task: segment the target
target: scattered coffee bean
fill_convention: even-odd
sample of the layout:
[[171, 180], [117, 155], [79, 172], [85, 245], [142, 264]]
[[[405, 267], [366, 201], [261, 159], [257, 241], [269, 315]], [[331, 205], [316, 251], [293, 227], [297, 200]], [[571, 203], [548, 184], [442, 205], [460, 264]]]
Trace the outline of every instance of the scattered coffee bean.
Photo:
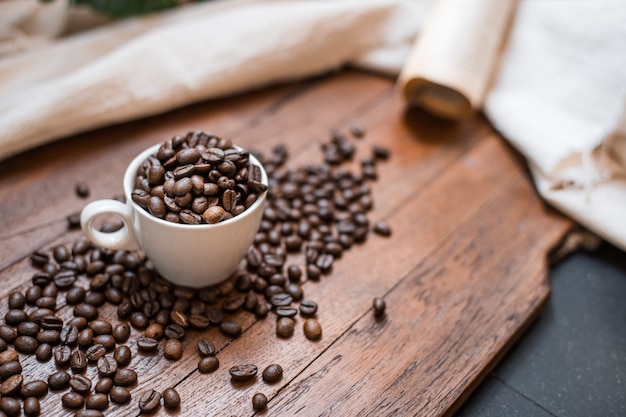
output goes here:
[[0, 393], [3, 396], [12, 396], [19, 393], [21, 389], [24, 379], [23, 375], [19, 374], [11, 376], [5, 380], [0, 385]]
[[113, 387], [113, 381], [111, 378], [105, 377], [101, 377], [96, 384], [94, 388], [95, 393], [100, 393], [107, 394], [110, 392]]
[[20, 391], [20, 395], [22, 398], [33, 397], [41, 397], [45, 396], [48, 392], [48, 385], [46, 381], [40, 380], [36, 380], [23, 384]]
[[109, 406], [109, 402], [108, 395], [103, 393], [96, 393], [87, 397], [85, 405], [87, 409], [102, 410], [100, 411], [107, 409]]
[[72, 352], [70, 359], [70, 367], [74, 373], [79, 373], [84, 372], [87, 366], [87, 358], [85, 352], [79, 349], [77, 349]]
[[19, 361], [19, 355], [17, 351], [10, 349], [12, 350], [6, 350], [0, 353], [0, 366], [10, 362]]
[[163, 391], [162, 395], [164, 407], [169, 410], [177, 410], [180, 406], [181, 400], [180, 396], [177, 391], [173, 388], [168, 388]]
[[9, 378], [9, 377], [14, 375], [19, 374], [22, 372], [22, 367], [19, 361], [12, 361], [4, 364], [0, 365], [0, 378], [5, 379]]
[[118, 404], [126, 404], [130, 402], [131, 398], [131, 393], [127, 388], [119, 386], [114, 386], [110, 388], [109, 396], [112, 402]]
[[301, 301], [299, 306], [300, 314], [304, 317], [310, 317], [314, 316], [317, 312], [318, 307], [317, 303], [311, 300], [304, 300], [302, 301]]
[[45, 362], [49, 361], [52, 357], [52, 348], [50, 344], [46, 343], [41, 343], [37, 348], [35, 352], [36, 359], [41, 362]]
[[50, 389], [54, 391], [59, 390], [63, 390], [69, 386], [69, 382], [71, 378], [70, 374], [65, 371], [60, 370], [53, 373], [48, 377], [48, 385]]
[[242, 327], [238, 323], [231, 321], [222, 321], [220, 324], [220, 330], [224, 335], [232, 337], [237, 337], [241, 335], [242, 331]]
[[377, 297], [373, 299], [373, 310], [375, 317], [382, 317], [385, 313], [386, 308], [386, 304], [383, 298], [379, 297]]
[[73, 391], [82, 395], [87, 395], [91, 391], [92, 385], [92, 381], [88, 377], [81, 375], [73, 375], [70, 380], [69, 384]]
[[142, 337], [138, 338], [136, 343], [139, 350], [143, 352], [147, 352], [149, 353], [156, 352], [158, 348], [158, 341], [155, 339], [148, 337]]
[[239, 382], [248, 381], [252, 379], [257, 375], [258, 369], [256, 365], [250, 364], [243, 365], [237, 365], [230, 368], [229, 371], [232, 380]]
[[89, 186], [84, 182], [78, 182], [75, 187], [75, 191], [77, 196], [83, 198], [84, 198], [88, 197], [90, 193]]
[[135, 385], [137, 382], [137, 375], [135, 371], [131, 369], [127, 369], [123, 368], [124, 369], [118, 369], [113, 379], [114, 384], [118, 386], [127, 387]]
[[252, 398], [252, 405], [254, 410], [257, 411], [264, 410], [267, 406], [268, 400], [266, 396], [262, 393], [255, 393]]
[[202, 338], [198, 341], [197, 346], [197, 350], [200, 355], [200, 356], [204, 357], [211, 356], [215, 355], [216, 351], [215, 347], [212, 341], [208, 339], [204, 338]]
[[292, 336], [294, 332], [295, 327], [295, 323], [294, 319], [287, 317], [280, 317], [276, 323], [276, 335], [281, 338], [288, 338]]
[[152, 389], [147, 391], [142, 394], [139, 400], [139, 408], [142, 413], [149, 413], [153, 412], [160, 406], [160, 402], [162, 397], [160, 393]]
[[29, 397], [24, 399], [24, 403], [23, 408], [25, 416], [30, 417], [39, 416], [41, 412], [41, 406], [39, 400], [35, 397]]
[[72, 409], [78, 409], [83, 407], [84, 403], [84, 397], [80, 394], [74, 391], [70, 391], [62, 396], [61, 400], [64, 407]]
[[213, 372], [219, 368], [219, 361], [217, 357], [213, 356], [207, 356], [209, 357], [204, 357], [199, 360], [198, 365], [198, 371], [204, 374]]
[[16, 350], [21, 353], [28, 354], [32, 354], [36, 351], [38, 344], [37, 340], [33, 337], [29, 336], [20, 336], [15, 339], [14, 344]]
[[385, 221], [381, 220], [375, 223], [373, 229], [374, 232], [379, 235], [384, 236], [386, 237], [391, 236], [391, 229]]
[[274, 383], [282, 379], [283, 374], [283, 370], [281, 366], [277, 364], [270, 364], [263, 370], [262, 375], [262, 379], [267, 383]]
[[180, 359], [182, 356], [183, 350], [181, 342], [177, 339], [169, 339], [165, 341], [163, 348], [163, 354], [166, 359], [175, 361]]
[[316, 340], [322, 337], [322, 328], [318, 320], [311, 318], [307, 318], [304, 322], [303, 326], [303, 330], [306, 337], [310, 340]]
[[19, 416], [21, 413], [21, 406], [20, 401], [16, 399], [11, 397], [4, 397], [0, 399], [0, 411], [4, 412], [9, 417], [15, 416]]
[[105, 377], [109, 377], [114, 375], [117, 371], [118, 367], [118, 363], [113, 357], [103, 356], [97, 362], [97, 368], [100, 375]]
[[124, 367], [130, 364], [132, 359], [132, 354], [131, 350], [128, 346], [124, 345], [120, 345], [115, 348], [114, 354], [114, 358], [117, 362], [119, 367]]

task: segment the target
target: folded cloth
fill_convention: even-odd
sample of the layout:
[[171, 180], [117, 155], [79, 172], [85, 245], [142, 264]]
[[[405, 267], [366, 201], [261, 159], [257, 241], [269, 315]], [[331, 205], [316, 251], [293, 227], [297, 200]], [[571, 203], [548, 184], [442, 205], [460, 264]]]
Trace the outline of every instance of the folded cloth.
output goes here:
[[[3, 6], [30, 3], [36, 0], [16, 0], [0, 3], [0, 160], [32, 147], [84, 130], [166, 111], [189, 103], [326, 72], [350, 63], [397, 75], [428, 12], [431, 0], [222, 0], [186, 5], [170, 12], [112, 23], [75, 35], [45, 42], [18, 43], [26, 51], [2, 54], [3, 33], [22, 39], [42, 39], [26, 9], [6, 20]], [[601, 5], [591, 0], [522, 0], [498, 74], [482, 109], [495, 127], [526, 157], [539, 193], [551, 204], [622, 249], [626, 250], [626, 168], [626, 124], [623, 117], [626, 94], [626, 55], [622, 54], [626, 39], [626, 11], [621, 0], [604, 0]], [[49, 23], [45, 33], [55, 33], [54, 26]]]

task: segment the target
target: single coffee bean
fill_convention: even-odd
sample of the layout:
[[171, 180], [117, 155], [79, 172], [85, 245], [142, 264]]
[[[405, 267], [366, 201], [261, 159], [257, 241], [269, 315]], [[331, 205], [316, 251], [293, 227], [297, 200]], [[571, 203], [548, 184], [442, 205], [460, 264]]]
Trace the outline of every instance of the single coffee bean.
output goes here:
[[242, 365], [237, 365], [230, 368], [229, 371], [232, 380], [240, 382], [243, 381], [247, 381], [253, 379], [257, 375], [258, 369], [255, 364], [246, 364]]
[[110, 389], [109, 396], [111, 401], [116, 404], [126, 404], [130, 402], [131, 398], [131, 393], [127, 388], [119, 386], [114, 386]]
[[219, 325], [223, 320], [223, 316], [222, 311], [216, 308], [212, 308], [207, 310], [206, 315], [209, 320], [210, 324], [215, 325]]
[[69, 364], [71, 356], [71, 348], [66, 345], [57, 347], [54, 351], [53, 354], [56, 364], [61, 367], [67, 366]]
[[61, 400], [64, 407], [72, 409], [78, 409], [83, 407], [84, 403], [84, 396], [74, 391], [70, 391], [62, 396]]
[[102, 357], [106, 354], [107, 349], [101, 344], [94, 344], [87, 349], [86, 354], [86, 358], [91, 362], [96, 362]]
[[273, 383], [278, 381], [282, 378], [283, 374], [283, 370], [281, 366], [277, 364], [270, 364], [263, 370], [262, 374], [262, 378], [264, 382], [269, 383]]
[[46, 315], [40, 318], [39, 323], [40, 327], [45, 330], [53, 330], [59, 332], [63, 329], [63, 320], [55, 315]]
[[85, 329], [88, 325], [88, 320], [84, 317], [72, 317], [67, 323], [67, 325], [74, 326], [80, 331]]
[[10, 309], [20, 309], [24, 308], [25, 304], [25, 298], [23, 294], [18, 291], [14, 291], [9, 294], [8, 303], [9, 310]]
[[77, 327], [68, 324], [64, 326], [60, 333], [60, 340], [62, 344], [68, 345], [72, 345], [76, 343], [79, 331]]
[[226, 212], [221, 206], [216, 205], [208, 208], [203, 212], [202, 217], [206, 223], [211, 224], [215, 224], [221, 222], [225, 218]]
[[114, 358], [117, 362], [119, 367], [124, 367], [130, 364], [132, 358], [132, 354], [131, 350], [128, 346], [124, 345], [120, 345], [115, 348], [114, 354]]
[[163, 349], [163, 353], [165, 358], [169, 360], [179, 360], [182, 356], [183, 350], [181, 342], [177, 339], [168, 339], [164, 344]]
[[295, 327], [295, 323], [294, 319], [287, 317], [280, 317], [276, 323], [276, 336], [283, 338], [288, 338], [292, 336], [294, 332]]
[[121, 323], [114, 326], [112, 330], [112, 334], [115, 339], [117, 343], [125, 343], [128, 339], [130, 336], [130, 326], [125, 323]]
[[137, 375], [135, 371], [130, 369], [124, 369], [118, 369], [113, 379], [115, 385], [120, 386], [126, 387], [134, 385], [137, 383]]
[[87, 409], [100, 410], [104, 410], [108, 408], [109, 402], [108, 395], [103, 393], [95, 393], [87, 398], [85, 404]]
[[275, 310], [277, 317], [288, 317], [293, 318], [297, 315], [298, 311], [298, 309], [297, 308], [288, 306], [284, 307], [280, 306], [282, 307], [277, 307]]
[[317, 311], [318, 307], [317, 303], [311, 300], [304, 300], [302, 301], [301, 301], [299, 306], [300, 314], [305, 317], [311, 317], [315, 315]]
[[36, 334], [36, 339], [39, 344], [44, 343], [54, 345], [58, 344], [60, 340], [60, 334], [58, 331], [54, 330], [43, 330]]
[[130, 324], [136, 329], [141, 330], [147, 328], [149, 324], [149, 320], [147, 316], [141, 312], [133, 312], [130, 316]]
[[321, 271], [319, 267], [315, 264], [310, 263], [306, 265], [307, 278], [310, 280], [315, 281], [319, 280], [321, 275]]
[[90, 304], [84, 303], [80, 303], [74, 307], [73, 312], [74, 316], [79, 317], [83, 317], [90, 321], [94, 320], [98, 318], [98, 311], [96, 307]]
[[[103, 305], [105, 303], [106, 299], [103, 293], [98, 291], [90, 291], [85, 294], [84, 303], [85, 303], [94, 307], [99, 307]], [[90, 321], [94, 319], [87, 317]], [[97, 313], [97, 308], [96, 311]], [[97, 319], [97, 314], [96, 317]]]
[[197, 346], [197, 350], [200, 356], [204, 357], [211, 356], [215, 355], [216, 351], [215, 347], [212, 341], [206, 338], [202, 338], [198, 341]]
[[41, 380], [36, 380], [22, 385], [20, 392], [20, 396], [23, 398], [32, 397], [40, 397], [45, 396], [48, 392], [48, 385], [45, 381]]
[[4, 381], [0, 385], [0, 393], [3, 396], [13, 396], [19, 393], [21, 389], [24, 380], [23, 375], [19, 374], [11, 376]]
[[146, 328], [144, 332], [144, 336], [150, 338], [155, 339], [155, 340], [160, 338], [163, 336], [164, 330], [163, 326], [157, 323], [152, 323]]
[[0, 353], [0, 366], [10, 362], [19, 361], [19, 355], [17, 351], [12, 349], [10, 350], [6, 350]]
[[185, 334], [185, 330], [183, 327], [173, 323], [168, 325], [167, 325], [164, 330], [164, 334], [167, 338], [174, 339], [179, 339], [179, 340], [183, 338]]
[[79, 373], [84, 372], [87, 366], [87, 360], [85, 352], [77, 348], [71, 355], [70, 360], [70, 367], [74, 373]]
[[257, 318], [261, 319], [267, 317], [268, 314], [270, 309], [268, 304], [264, 301], [258, 303], [255, 309], [254, 313]]
[[200, 359], [198, 363], [198, 371], [204, 374], [213, 372], [219, 368], [219, 361], [217, 357], [213, 356], [208, 356]]
[[154, 411], [159, 407], [162, 396], [160, 393], [152, 389], [147, 391], [142, 394], [139, 400], [139, 408], [142, 413], [150, 413]]
[[59, 390], [63, 390], [69, 386], [69, 382], [71, 378], [70, 374], [63, 370], [59, 370], [51, 374], [48, 378], [48, 383], [49, 389], [54, 391]]
[[4, 397], [0, 399], [0, 410], [10, 417], [17, 416], [21, 415], [21, 406], [20, 401], [16, 399], [11, 397]]
[[254, 410], [258, 411], [263, 410], [267, 407], [268, 400], [266, 396], [262, 393], [255, 393], [253, 396], [252, 401], [252, 405]]
[[15, 348], [18, 352], [28, 354], [32, 354], [36, 351], [38, 344], [37, 340], [33, 337], [29, 336], [18, 336], [14, 342]]
[[89, 196], [90, 192], [89, 186], [84, 182], [80, 182], [76, 183], [75, 187], [75, 191], [77, 196], [83, 198], [85, 198]]
[[36, 359], [41, 362], [45, 362], [49, 361], [52, 357], [52, 348], [50, 344], [46, 343], [41, 343], [37, 348], [35, 352]]
[[242, 331], [242, 327], [238, 323], [231, 321], [222, 321], [220, 324], [220, 330], [224, 335], [232, 337], [237, 337], [241, 335]]
[[94, 391], [97, 393], [109, 394], [113, 386], [113, 381], [111, 378], [105, 377], [101, 377], [94, 387]]
[[113, 350], [116, 344], [115, 338], [111, 335], [106, 334], [108, 335], [99, 335], [94, 337], [93, 342], [95, 344], [100, 344], [105, 347], [107, 351]]
[[0, 366], [0, 378], [6, 379], [7, 378], [13, 375], [14, 375], [18, 374], [22, 372], [22, 367], [19, 361], [13, 361], [4, 364]]
[[391, 228], [385, 221], [381, 220], [375, 223], [373, 228], [372, 230], [377, 234], [381, 236], [387, 237], [391, 236]]
[[85, 349], [91, 346], [91, 345], [93, 341], [94, 334], [92, 329], [91, 328], [87, 328], [82, 330], [78, 333], [77, 340], [77, 345], [81, 348]]
[[38, 398], [34, 397], [29, 397], [24, 399], [24, 403], [23, 408], [25, 416], [32, 417], [39, 416], [41, 412], [41, 407]]
[[291, 304], [293, 300], [292, 296], [286, 293], [279, 293], [271, 296], [270, 300], [271, 304], [275, 307], [287, 306]]
[[386, 308], [386, 304], [383, 298], [379, 297], [375, 297], [377, 298], [374, 298], [372, 303], [373, 307], [373, 312], [376, 318], [377, 317], [382, 317], [385, 313]]
[[112, 357], [102, 356], [97, 362], [97, 367], [98, 371], [101, 376], [112, 376], [116, 373], [118, 368], [118, 364], [116, 360]]
[[322, 335], [322, 328], [318, 320], [311, 318], [307, 318], [303, 325], [303, 330], [306, 337], [310, 340], [318, 340]]
[[16, 326], [25, 321], [28, 320], [28, 314], [24, 310], [20, 309], [9, 309], [5, 314], [5, 321], [7, 325]]
[[81, 375], [73, 375], [70, 380], [69, 384], [72, 390], [82, 395], [87, 395], [91, 391], [92, 385], [92, 381], [88, 377]]
[[111, 323], [105, 320], [94, 320], [89, 323], [89, 327], [93, 330], [95, 336], [96, 335], [101, 335], [105, 334], [108, 335], [112, 333], [112, 328], [113, 330]]
[[191, 314], [188, 318], [189, 325], [193, 328], [200, 330], [206, 329], [209, 327], [210, 323], [209, 319], [206, 316], [198, 314]]
[[181, 400], [180, 396], [177, 391], [173, 388], [167, 388], [163, 391], [162, 395], [164, 407], [169, 410], [177, 410], [180, 406]]
[[143, 352], [154, 352], [157, 350], [158, 346], [158, 341], [155, 339], [148, 337], [139, 337], [136, 343], [139, 350]]

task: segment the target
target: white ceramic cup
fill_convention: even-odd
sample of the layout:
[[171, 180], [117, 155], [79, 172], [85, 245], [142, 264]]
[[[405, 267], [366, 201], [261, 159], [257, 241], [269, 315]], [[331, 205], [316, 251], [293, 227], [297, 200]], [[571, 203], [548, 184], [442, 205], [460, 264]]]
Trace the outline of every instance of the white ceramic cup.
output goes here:
[[[140, 153], [130, 164], [126, 170], [123, 184], [126, 203], [107, 199], [90, 202], [81, 212], [81, 227], [94, 244], [110, 249], [133, 250], [142, 250], [151, 261], [160, 275], [175, 284], [198, 288], [218, 283], [229, 277], [236, 269], [252, 243], [261, 221], [267, 192], [262, 193], [255, 202], [242, 213], [230, 219], [214, 224], [191, 225], [174, 223], [155, 217], [134, 202], [131, 197], [138, 167], [145, 161], [147, 157], [156, 153], [160, 145], [155, 145]], [[118, 231], [111, 233], [105, 233], [95, 229], [93, 223], [95, 217], [106, 214], [120, 216], [124, 226]], [[262, 183], [268, 185], [267, 174], [258, 160], [250, 154], [250, 163], [261, 167]]]

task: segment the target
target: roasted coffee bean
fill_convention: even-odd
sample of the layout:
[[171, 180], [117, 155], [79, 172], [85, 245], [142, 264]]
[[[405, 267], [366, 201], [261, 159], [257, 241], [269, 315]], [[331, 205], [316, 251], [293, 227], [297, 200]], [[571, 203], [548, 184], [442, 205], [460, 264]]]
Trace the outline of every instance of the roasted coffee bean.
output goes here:
[[151, 353], [157, 351], [158, 347], [158, 341], [155, 339], [148, 337], [139, 337], [136, 343], [139, 350], [143, 352], [147, 352]]
[[262, 302], [258, 302], [254, 312], [255, 316], [256, 317], [260, 319], [267, 317], [268, 314], [270, 309], [267, 303], [263, 301]]
[[25, 304], [25, 298], [23, 294], [18, 291], [14, 291], [9, 294], [8, 301], [8, 305], [9, 309], [20, 309], [24, 308]]
[[270, 299], [271, 304], [275, 307], [278, 307], [287, 306], [291, 304], [293, 300], [292, 296], [286, 293], [280, 293], [278, 294], [272, 295]]
[[41, 380], [36, 380], [23, 384], [20, 391], [20, 395], [22, 398], [35, 397], [41, 397], [45, 396], [48, 392], [48, 385], [45, 381]]
[[217, 357], [213, 356], [208, 356], [200, 359], [198, 363], [198, 371], [204, 374], [213, 372], [219, 368], [219, 361]]
[[33, 337], [29, 336], [18, 336], [14, 342], [15, 348], [18, 352], [28, 354], [32, 354], [36, 351], [38, 344], [37, 340]]
[[49, 262], [49, 256], [46, 252], [36, 251], [32, 253], [30, 258], [33, 265], [38, 266], [42, 266]]
[[61, 400], [64, 407], [72, 409], [78, 409], [83, 407], [84, 403], [84, 396], [74, 391], [70, 391], [62, 396]]
[[[103, 293], [102, 292], [94, 291], [89, 291], [85, 294], [84, 303], [85, 303], [90, 305], [94, 307], [99, 307], [105, 304], [106, 299]], [[93, 319], [88, 319], [91, 320]]]
[[187, 315], [184, 312], [176, 310], [172, 310], [171, 314], [170, 315], [170, 319], [173, 323], [178, 325], [184, 328], [188, 327], [189, 323]]
[[19, 361], [19, 356], [18, 352], [12, 349], [8, 350], [6, 350], [0, 353], [0, 366], [10, 362]]
[[69, 384], [72, 390], [82, 395], [87, 395], [91, 391], [92, 385], [92, 381], [88, 377], [81, 375], [73, 375], [70, 380]]
[[62, 344], [68, 345], [72, 345], [76, 343], [78, 336], [79, 331], [77, 327], [69, 324], [64, 326], [60, 333], [60, 340]]
[[263, 393], [255, 393], [252, 398], [252, 405], [254, 410], [257, 411], [263, 410], [267, 407], [268, 399]]
[[96, 362], [105, 355], [107, 350], [105, 346], [101, 344], [94, 344], [87, 349], [86, 354], [86, 358], [91, 362]]
[[283, 370], [281, 366], [277, 364], [270, 364], [263, 370], [262, 374], [262, 378], [264, 382], [269, 383], [274, 383], [282, 379], [283, 374]]
[[162, 395], [164, 407], [169, 410], [177, 410], [180, 406], [181, 400], [180, 396], [177, 391], [173, 388], [167, 388], [163, 391]]
[[94, 391], [97, 393], [109, 394], [109, 393], [113, 387], [113, 381], [111, 378], [105, 377], [101, 377], [94, 387]]
[[114, 386], [110, 389], [109, 396], [112, 402], [116, 404], [128, 404], [131, 399], [131, 393], [127, 388], [119, 386]]
[[17, 331], [18, 335], [23, 336], [29, 336], [33, 337], [37, 335], [39, 331], [40, 327], [37, 323], [30, 321], [24, 321], [17, 326]]
[[51, 315], [45, 315], [39, 320], [39, 324], [42, 329], [49, 330], [53, 330], [59, 332], [63, 329], [63, 320], [57, 316]]
[[120, 386], [126, 387], [134, 385], [137, 383], [137, 375], [135, 371], [130, 369], [122, 368], [123, 369], [118, 369], [113, 379], [115, 385]]
[[125, 319], [131, 316], [132, 310], [133, 308], [129, 301], [125, 300], [118, 305], [117, 312], [117, 316], [122, 319]]
[[237, 365], [230, 368], [229, 371], [232, 380], [238, 382], [251, 380], [257, 375], [258, 369], [256, 365], [250, 364], [245, 364], [243, 365]]
[[241, 295], [236, 295], [228, 298], [222, 303], [222, 308], [225, 312], [232, 313], [233, 313], [239, 310], [243, 305], [245, 300], [243, 296]]
[[165, 327], [164, 332], [165, 337], [172, 339], [179, 339], [179, 340], [183, 338], [185, 334], [185, 329], [181, 326], [178, 325], [174, 323], [171, 323]]
[[78, 410], [74, 415], [74, 417], [104, 417], [104, 413], [100, 410], [93, 409], [89, 408], [85, 408], [87, 409]]
[[302, 272], [300, 268], [296, 265], [290, 265], [287, 269], [287, 276], [290, 282], [300, 282], [302, 274]]
[[152, 389], [147, 391], [142, 394], [139, 400], [139, 408], [142, 413], [150, 413], [155, 411], [159, 407], [162, 396], [160, 393]]
[[41, 407], [38, 398], [34, 397], [29, 397], [24, 399], [24, 403], [23, 408], [25, 416], [30, 417], [39, 416], [41, 412]]
[[36, 301], [41, 295], [42, 291], [41, 287], [37, 286], [38, 285], [34, 285], [30, 287], [29, 287], [25, 294], [25, 300], [27, 304], [34, 305]]
[[88, 327], [88, 322], [86, 318], [84, 317], [74, 317], [68, 321], [66, 325], [74, 326], [80, 331]]
[[206, 338], [202, 338], [198, 341], [197, 346], [197, 350], [200, 356], [204, 357], [211, 356], [215, 355], [216, 351], [215, 347], [212, 341]]
[[69, 364], [71, 356], [71, 349], [68, 345], [64, 345], [56, 348], [53, 353], [55, 360], [56, 364], [61, 367], [67, 366]]
[[202, 217], [206, 223], [210, 224], [214, 224], [218, 223], [223, 220], [226, 214], [225, 210], [220, 206], [215, 205], [209, 207], [203, 212]]
[[129, 347], [125, 345], [120, 345], [115, 348], [114, 354], [114, 358], [117, 362], [120, 367], [123, 367], [129, 365], [132, 359], [132, 353]]
[[153, 323], [148, 326], [144, 332], [144, 336], [150, 338], [154, 339], [158, 339], [162, 337], [164, 333], [164, 331], [163, 326], [157, 323]]
[[69, 386], [69, 382], [71, 378], [70, 374], [65, 371], [60, 370], [51, 374], [48, 378], [48, 383], [49, 389], [54, 391], [59, 390], [63, 390]]
[[334, 259], [333, 255], [329, 253], [325, 253], [320, 255], [317, 259], [315, 264], [319, 269], [322, 272], [326, 272], [330, 270], [332, 266]]
[[21, 389], [23, 382], [24, 378], [21, 374], [17, 374], [11, 376], [4, 381], [0, 385], [0, 393], [3, 396], [12, 396], [19, 393]]
[[83, 302], [85, 297], [86, 291], [83, 287], [74, 286], [68, 290], [65, 296], [67, 304], [71, 305], [75, 305], [79, 304]]
[[18, 336], [17, 330], [13, 327], [6, 325], [2, 324], [4, 325], [0, 325], [0, 338], [6, 342], [9, 343], [13, 343], [16, 339]]
[[242, 331], [242, 327], [238, 323], [231, 321], [222, 321], [220, 324], [220, 330], [224, 335], [232, 337], [237, 337], [241, 335]]
[[24, 310], [20, 309], [9, 309], [5, 315], [5, 321], [7, 325], [16, 326], [25, 321], [28, 320], [28, 314]]
[[55, 330], [43, 330], [38, 332], [36, 336], [37, 342], [47, 344], [54, 345], [59, 343], [60, 339], [60, 333]]
[[94, 320], [98, 318], [98, 311], [96, 307], [90, 304], [84, 303], [80, 303], [74, 307], [73, 312], [74, 316], [79, 317], [83, 317], [89, 321]]
[[0, 411], [4, 412], [8, 417], [19, 416], [21, 413], [21, 405], [18, 399], [7, 397], [3, 397], [0, 401]]
[[279, 317], [288, 317], [292, 318], [296, 316], [298, 312], [298, 309], [294, 307], [284, 306], [280, 306], [282, 307], [277, 307], [275, 310], [276, 315]]
[[304, 322], [303, 326], [303, 330], [306, 337], [310, 340], [318, 340], [322, 335], [322, 328], [318, 320], [311, 318], [307, 318]]
[[207, 309], [206, 315], [209, 320], [210, 324], [217, 325], [218, 325], [222, 322], [223, 318], [223, 315], [220, 309], [212, 308], [208, 310]]
[[292, 336], [294, 332], [295, 327], [295, 323], [294, 319], [287, 317], [279, 317], [276, 323], [276, 333], [278, 337], [284, 338], [288, 338]]
[[105, 289], [104, 294], [105, 299], [111, 304], [115, 305], [119, 305], [123, 300], [123, 296], [122, 291], [114, 287], [109, 287]]
[[72, 352], [70, 360], [70, 367], [74, 373], [79, 373], [84, 372], [87, 366], [87, 360], [85, 352], [79, 349]]
[[85, 329], [81, 330], [78, 334], [76, 342], [79, 347], [85, 349], [92, 345], [94, 335], [93, 331], [90, 327]]
[[76, 183], [75, 188], [75, 192], [78, 197], [85, 198], [89, 196], [90, 192], [89, 185], [88, 187], [87, 183], [81, 181], [81, 182]]
[[386, 304], [383, 298], [379, 297], [375, 297], [377, 298], [374, 298], [372, 303], [373, 307], [373, 312], [376, 318], [377, 317], [382, 317], [385, 313], [386, 308]]
[[101, 411], [107, 409], [109, 405], [108, 395], [103, 393], [95, 393], [87, 398], [85, 404], [87, 409], [95, 410], [99, 410]]
[[205, 329], [209, 327], [210, 323], [209, 319], [205, 316], [197, 314], [191, 314], [188, 318], [188, 322], [191, 327], [200, 330]]
[[163, 348], [163, 354], [166, 359], [171, 360], [179, 360], [182, 356], [183, 350], [181, 342], [177, 339], [169, 339], [164, 342]]
[[52, 357], [52, 348], [50, 344], [46, 343], [40, 343], [35, 352], [36, 359], [41, 362], [45, 362], [49, 361]]
[[77, 275], [75, 270], [62, 270], [53, 276], [53, 281], [55, 286], [59, 289], [67, 289], [73, 286], [77, 279]]
[[391, 236], [391, 228], [385, 221], [381, 220], [375, 223], [372, 230], [377, 234], [381, 236], [387, 237]]
[[136, 329], [141, 330], [146, 328], [149, 324], [149, 320], [147, 316], [143, 313], [141, 312], [133, 312], [130, 317], [130, 324]]
[[12, 361], [6, 363], [2, 365], [0, 365], [0, 378], [6, 379], [7, 378], [13, 375], [14, 375], [18, 374], [22, 372], [22, 367], [19, 361]]
[[319, 280], [321, 275], [321, 271], [319, 267], [317, 265], [313, 264], [309, 264], [306, 266], [307, 278], [310, 280], [315, 281]]
[[59, 245], [57, 246], [56, 246], [52, 249], [55, 260], [60, 263], [69, 260], [71, 256], [71, 252], [68, 249], [68, 248], [63, 245]]
[[112, 357], [102, 356], [97, 362], [97, 367], [98, 371], [101, 376], [113, 376], [116, 372], [118, 368], [118, 364], [116, 360]]

